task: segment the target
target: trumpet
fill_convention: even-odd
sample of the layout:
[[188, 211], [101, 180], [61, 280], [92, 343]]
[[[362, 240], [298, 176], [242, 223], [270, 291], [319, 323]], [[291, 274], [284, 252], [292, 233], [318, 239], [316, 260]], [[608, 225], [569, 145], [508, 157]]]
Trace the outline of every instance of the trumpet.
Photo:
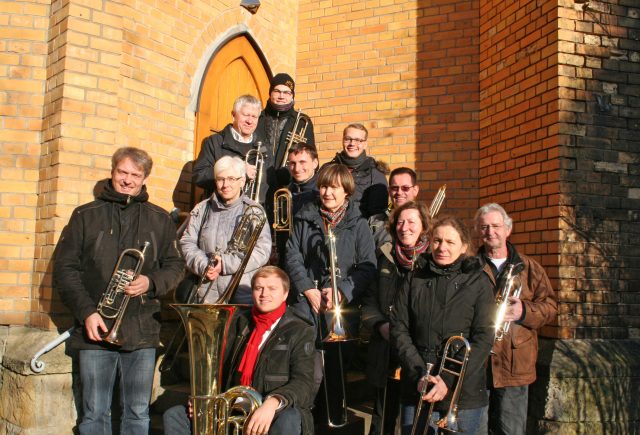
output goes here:
[[[431, 421], [435, 403], [436, 402], [432, 402], [429, 408], [423, 433], [423, 435], [427, 435], [429, 427], [432, 423], [440, 430], [454, 433], [458, 432], [457, 421], [458, 403], [461, 390], [471, 349], [471, 347], [467, 339], [462, 336], [452, 336], [447, 341], [444, 348], [442, 358], [437, 375], [438, 377], [443, 373], [447, 373], [457, 378], [456, 386], [453, 392], [447, 414], [435, 422]], [[420, 413], [423, 407], [422, 397], [427, 391], [427, 382], [423, 382], [423, 386], [414, 418], [411, 434], [414, 435], [420, 420]], [[455, 357], [460, 349], [464, 350], [461, 360]], [[459, 369], [449, 368], [452, 365], [459, 367]], [[451, 354], [448, 352], [453, 345], [453, 350]], [[431, 368], [427, 364], [427, 371]]]
[[438, 213], [445, 199], [446, 195], [446, 184], [442, 185], [434, 197], [429, 207], [429, 217], [433, 219]]
[[310, 118], [305, 114], [298, 110], [295, 122], [292, 130], [287, 133], [286, 140], [286, 147], [283, 154], [281, 162], [279, 167], [284, 167], [287, 161], [289, 149], [295, 144], [300, 143], [307, 143], [307, 139], [305, 136], [306, 131], [311, 122]]
[[275, 232], [287, 232], [291, 235], [292, 227], [292, 195], [288, 188], [282, 188], [275, 191], [274, 196], [274, 222], [272, 226]]
[[256, 175], [254, 179], [250, 179], [245, 186], [244, 192], [248, 197], [257, 202], [260, 202], [260, 192], [263, 176], [265, 161], [265, 154], [263, 151], [263, 146], [261, 141], [257, 141], [254, 149], [248, 151], [245, 157], [245, 164], [250, 164], [249, 161], [253, 160], [256, 167]]
[[501, 277], [496, 296], [496, 301], [497, 309], [495, 325], [495, 333], [494, 337], [495, 341], [501, 341], [508, 332], [510, 327], [511, 321], [504, 321], [509, 301], [509, 297], [519, 298], [522, 290], [522, 282], [519, 274], [524, 268], [524, 263], [515, 264], [511, 263], [507, 265]]

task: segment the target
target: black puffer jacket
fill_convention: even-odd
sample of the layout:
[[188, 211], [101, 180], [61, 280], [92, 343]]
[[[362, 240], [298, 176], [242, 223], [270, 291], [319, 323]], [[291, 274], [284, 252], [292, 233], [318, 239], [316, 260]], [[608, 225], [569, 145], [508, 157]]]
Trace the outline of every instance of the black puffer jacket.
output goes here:
[[[253, 374], [252, 387], [265, 397], [270, 394], [281, 395], [287, 402], [287, 406], [296, 407], [302, 414], [302, 435], [313, 434], [313, 421], [310, 409], [313, 403], [316, 388], [314, 382], [315, 340], [315, 328], [291, 307], [289, 307], [263, 346], [259, 354]], [[225, 366], [226, 390], [236, 385], [240, 385], [240, 376], [238, 370], [246, 345], [254, 328], [250, 310], [244, 310], [239, 312], [233, 329], [235, 333], [230, 334], [229, 350]]]
[[[350, 198], [350, 200], [358, 203], [362, 216], [366, 219], [375, 214], [384, 212], [388, 206], [388, 183], [385, 175], [381, 170], [378, 163], [373, 157], [368, 157], [360, 165], [354, 168], [350, 167], [356, 186], [356, 190]], [[329, 164], [334, 163], [340, 163], [349, 166], [343, 159], [343, 153], [339, 152]]]
[[[259, 135], [254, 133], [254, 140], [250, 143], [241, 143], [235, 140], [231, 131], [232, 124], [228, 124], [221, 132], [211, 135], [204, 139], [198, 156], [193, 166], [192, 177], [192, 181], [197, 185], [205, 190], [206, 197], [209, 197], [215, 190], [215, 180], [213, 172], [213, 168], [215, 164], [221, 157], [226, 156], [238, 157], [244, 160], [248, 151], [255, 148], [256, 142], [260, 140]], [[276, 185], [276, 177], [273, 165], [274, 160], [269, 147], [265, 145], [262, 149], [265, 154], [263, 181], [261, 185], [259, 203], [265, 204], [268, 189]], [[248, 163], [254, 163], [252, 160]]]
[[[358, 304], [373, 279], [375, 279], [376, 263], [374, 242], [366, 221], [361, 217], [357, 208], [350, 201], [345, 216], [335, 229], [337, 257], [337, 261], [341, 274], [337, 286], [348, 302], [344, 312], [350, 333], [355, 334], [359, 318]], [[305, 204], [299, 213], [295, 215], [293, 232], [287, 244], [285, 268], [291, 278], [292, 292], [296, 293], [302, 310], [311, 319], [311, 311], [303, 292], [309, 289], [316, 288], [313, 280], [318, 280], [319, 288], [325, 288], [330, 286], [329, 258], [324, 226], [320, 211], [319, 201]]]
[[[151, 242], [145, 253], [145, 259], [141, 274], [151, 279], [148, 293], [130, 300], [120, 329], [124, 342], [121, 350], [133, 350], [158, 346], [160, 325], [160, 302], [157, 297], [166, 293], [176, 286], [183, 274], [184, 263], [177, 247], [175, 226], [165, 210], [148, 202], [148, 196], [145, 186], [138, 196], [133, 197], [115, 192], [109, 180], [98, 199], [75, 209], [59, 240], [55, 254], [53, 273], [53, 283], [63, 302], [72, 313], [78, 326], [73, 335], [72, 346], [82, 349], [99, 349], [106, 345], [88, 341], [85, 335], [83, 323], [88, 316], [96, 312], [96, 307], [110, 280], [120, 254], [127, 248], [140, 249], [145, 241]], [[136, 260], [126, 255], [120, 268], [131, 268]], [[106, 320], [107, 326], [111, 327], [112, 321]]]
[[[476, 257], [465, 257], [446, 268], [439, 267], [431, 260], [429, 254], [423, 254], [419, 259], [417, 268], [403, 285], [396, 298], [391, 313], [391, 343], [397, 350], [402, 366], [403, 402], [413, 404], [417, 397], [417, 383], [425, 371], [425, 363], [435, 363], [434, 373], [438, 369], [444, 344], [448, 338], [454, 335], [463, 335], [471, 345], [471, 351], [459, 401], [459, 409], [472, 409], [487, 405], [485, 364], [493, 343], [493, 325], [495, 306], [491, 284]], [[442, 376], [450, 388], [446, 399], [451, 398], [453, 381], [450, 377]], [[448, 406], [448, 401], [437, 404], [438, 410]]]
[[[292, 131], [297, 117], [298, 111], [292, 107], [289, 111], [280, 112], [271, 107], [269, 101], [266, 108], [261, 113], [255, 135], [261, 139], [269, 149], [269, 153], [275, 157], [275, 167], [282, 167], [282, 163], [287, 147], [287, 134]], [[315, 141], [313, 124], [310, 119], [304, 135], [307, 140], [307, 145], [315, 146]]]

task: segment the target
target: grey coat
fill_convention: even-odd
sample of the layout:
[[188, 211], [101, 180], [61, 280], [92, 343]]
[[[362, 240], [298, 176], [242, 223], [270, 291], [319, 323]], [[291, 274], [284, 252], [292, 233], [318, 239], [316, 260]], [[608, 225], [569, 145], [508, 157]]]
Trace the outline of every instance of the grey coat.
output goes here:
[[[192, 211], [186, 229], [180, 240], [180, 248], [189, 271], [196, 275], [201, 276], [205, 273], [208, 262], [208, 253], [217, 253], [222, 259], [222, 271], [219, 277], [212, 283], [212, 287], [203, 303], [214, 303], [226, 288], [242, 262], [243, 256], [233, 253], [225, 252], [233, 234], [234, 230], [240, 221], [243, 214], [248, 205], [259, 205], [247, 197], [243, 195], [232, 204], [228, 205], [220, 202], [215, 194], [208, 199], [197, 204]], [[248, 262], [239, 286], [232, 301], [234, 303], [251, 304], [251, 279], [256, 270], [267, 263], [271, 252], [271, 237], [268, 224], [265, 224], [261, 232]], [[199, 290], [198, 297], [202, 298], [207, 286], [203, 285]], [[207, 204], [210, 208], [209, 213], [205, 212]], [[206, 214], [206, 222], [202, 218]]]

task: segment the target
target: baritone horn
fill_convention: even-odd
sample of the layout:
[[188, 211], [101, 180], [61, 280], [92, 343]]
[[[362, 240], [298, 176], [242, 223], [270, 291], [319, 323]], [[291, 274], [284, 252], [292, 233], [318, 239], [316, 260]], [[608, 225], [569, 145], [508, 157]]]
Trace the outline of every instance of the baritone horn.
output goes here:
[[257, 202], [260, 202], [260, 192], [263, 176], [266, 156], [263, 150], [264, 149], [261, 140], [255, 143], [255, 148], [248, 151], [245, 157], [245, 164], [251, 164], [250, 161], [253, 161], [256, 168], [256, 175], [254, 179], [250, 179], [245, 186], [244, 193], [251, 199]]
[[520, 273], [524, 268], [524, 263], [519, 263], [515, 264], [511, 263], [507, 265], [501, 277], [496, 296], [496, 301], [497, 309], [495, 325], [495, 333], [494, 337], [495, 341], [501, 341], [508, 332], [510, 327], [511, 321], [504, 321], [509, 302], [509, 297], [519, 298], [522, 290], [522, 281], [520, 277]]
[[307, 143], [307, 139], [305, 135], [307, 128], [311, 122], [310, 118], [305, 114], [298, 110], [295, 122], [292, 130], [287, 133], [286, 140], [286, 147], [283, 154], [281, 162], [279, 167], [284, 167], [287, 161], [289, 150], [294, 144], [303, 143]]
[[[146, 251], [151, 242], [145, 241], [141, 250], [131, 248], [123, 251], [120, 255], [116, 264], [110, 281], [97, 306], [97, 311], [103, 318], [116, 320], [103, 340], [109, 343], [120, 346], [123, 344], [119, 335], [119, 330], [131, 296], [124, 292], [125, 286], [138, 278], [144, 264]], [[137, 260], [133, 269], [120, 268], [121, 264], [126, 257], [133, 257]]]
[[274, 219], [273, 228], [275, 232], [287, 232], [291, 235], [292, 229], [292, 195], [288, 188], [280, 188], [274, 194]]
[[[441, 430], [454, 433], [459, 432], [457, 415], [458, 411], [458, 402], [471, 350], [471, 347], [467, 339], [462, 336], [452, 336], [447, 341], [444, 347], [443, 354], [437, 376], [447, 373], [458, 379], [452, 395], [447, 413], [439, 421], [432, 422], [432, 418], [435, 402], [432, 402], [429, 408], [423, 433], [423, 435], [428, 435], [429, 425], [433, 424], [437, 427], [437, 431]], [[413, 423], [411, 434], [415, 434], [420, 420], [419, 415], [423, 407], [422, 395], [420, 396], [419, 403]], [[427, 382], [423, 382], [423, 390], [419, 393], [425, 393], [428, 391]], [[456, 354], [462, 349], [463, 351], [461, 359], [456, 358]], [[430, 369], [429, 364], [426, 369]]]

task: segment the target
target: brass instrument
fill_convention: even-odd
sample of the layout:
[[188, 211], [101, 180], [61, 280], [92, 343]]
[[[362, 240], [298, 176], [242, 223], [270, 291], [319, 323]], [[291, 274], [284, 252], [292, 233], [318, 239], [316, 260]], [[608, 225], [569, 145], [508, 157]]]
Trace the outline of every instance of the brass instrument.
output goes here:
[[446, 184], [442, 185], [434, 197], [429, 207], [429, 217], [434, 218], [438, 213], [441, 207], [444, 202], [446, 195]]
[[[250, 387], [241, 386], [235, 387], [224, 393], [220, 393], [227, 338], [234, 314], [245, 305], [228, 304], [237, 289], [254, 247], [266, 221], [266, 215], [261, 207], [252, 205], [247, 207], [227, 249], [233, 249], [245, 253], [242, 262], [225, 290], [215, 304], [171, 304], [178, 311], [184, 326], [188, 340], [190, 367], [191, 393], [194, 413], [192, 423], [192, 433], [196, 435], [227, 435], [230, 425], [236, 435], [241, 435], [245, 421], [262, 403], [260, 395]], [[244, 399], [241, 408], [239, 399]]]
[[418, 403], [416, 407], [412, 426], [410, 435], [415, 435], [419, 422], [419, 418], [424, 404], [423, 397], [428, 391], [429, 383], [427, 379], [430, 375], [433, 368], [434, 364], [430, 363], [426, 363], [426, 373], [423, 377], [423, 382], [422, 387], [419, 393]]
[[[441, 430], [454, 433], [459, 432], [457, 425], [458, 402], [471, 350], [471, 347], [467, 339], [462, 336], [452, 336], [447, 341], [444, 347], [443, 355], [438, 372], [436, 376], [440, 376], [443, 373], [447, 373], [457, 378], [456, 385], [452, 394], [447, 414], [435, 422], [432, 422], [432, 418], [435, 402], [431, 403], [424, 428], [423, 435], [427, 435], [429, 427], [432, 423], [437, 427], [437, 431]], [[427, 392], [427, 382], [424, 382], [419, 401], [419, 405], [415, 414], [411, 434], [414, 434], [417, 429], [420, 420], [419, 415], [423, 407], [422, 396]], [[464, 351], [461, 360], [454, 357], [462, 347]], [[459, 367], [458, 370], [446, 367], [452, 365]], [[453, 345], [453, 351], [450, 356], [449, 351]]]
[[248, 161], [253, 160], [256, 167], [256, 175], [254, 179], [250, 179], [246, 184], [244, 188], [244, 194], [256, 202], [260, 202], [260, 191], [263, 177], [265, 162], [265, 154], [263, 151], [263, 146], [261, 141], [257, 141], [254, 149], [248, 151], [245, 157], [245, 164], [252, 164]]
[[272, 226], [275, 232], [288, 232], [290, 235], [292, 231], [292, 195], [288, 188], [280, 188], [274, 192], [274, 222]]
[[[138, 278], [144, 263], [146, 249], [150, 246], [150, 242], [145, 241], [142, 250], [138, 250], [132, 248], [124, 250], [120, 255], [115, 267], [110, 281], [98, 304], [97, 309], [98, 313], [103, 317], [107, 319], [115, 319], [114, 324], [103, 340], [109, 343], [120, 346], [122, 342], [119, 336], [119, 331], [130, 297], [124, 290], [125, 286]], [[126, 256], [131, 256], [137, 258], [136, 264], [133, 270], [129, 269], [119, 268]]]
[[495, 333], [494, 337], [495, 341], [501, 341], [508, 332], [510, 327], [511, 321], [504, 322], [504, 319], [509, 302], [509, 297], [519, 298], [522, 290], [522, 282], [519, 274], [525, 268], [523, 263], [514, 264], [512, 263], [507, 265], [500, 281], [498, 291], [496, 295], [496, 302], [497, 308], [495, 326]]
[[278, 167], [285, 167], [288, 157], [289, 151], [294, 144], [303, 143], [307, 143], [307, 139], [305, 135], [307, 127], [311, 124], [310, 118], [299, 110], [298, 111], [295, 122], [292, 130], [287, 133], [286, 142], [286, 147], [283, 154], [282, 159]]

